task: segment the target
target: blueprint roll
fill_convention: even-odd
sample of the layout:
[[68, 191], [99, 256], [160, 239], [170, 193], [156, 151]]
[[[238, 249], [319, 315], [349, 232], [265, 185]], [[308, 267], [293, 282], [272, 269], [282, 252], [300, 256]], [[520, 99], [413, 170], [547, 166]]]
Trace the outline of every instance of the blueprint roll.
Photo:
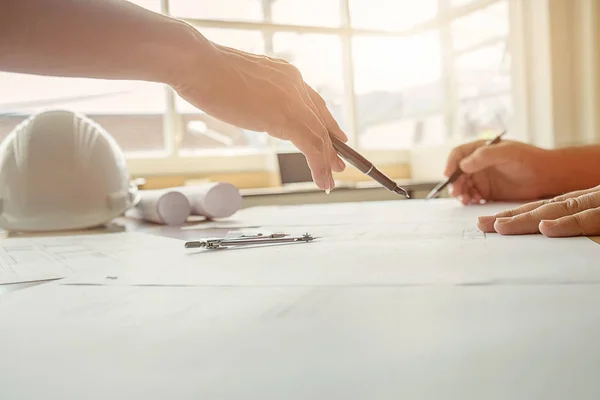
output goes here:
[[207, 219], [225, 218], [234, 214], [242, 207], [242, 197], [237, 187], [229, 183], [223, 182], [217, 182], [203, 185], [178, 187], [177, 190], [187, 196], [192, 208], [192, 214], [206, 217]]
[[140, 190], [140, 199], [136, 206], [129, 211], [127, 215], [136, 218], [159, 224], [168, 225], [183, 225], [191, 214], [191, 205], [187, 197], [179, 191], [173, 190]]

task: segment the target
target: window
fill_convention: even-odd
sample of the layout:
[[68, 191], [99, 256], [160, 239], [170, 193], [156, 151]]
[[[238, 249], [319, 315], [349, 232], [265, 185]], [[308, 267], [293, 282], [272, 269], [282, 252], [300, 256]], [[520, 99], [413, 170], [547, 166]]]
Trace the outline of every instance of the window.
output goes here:
[[[498, 128], [498, 120], [510, 125], [514, 115], [511, 66], [509, 0], [141, 0], [134, 0], [137, 5], [188, 21], [210, 40], [247, 51], [284, 58], [298, 67], [308, 83], [324, 97], [333, 115], [349, 136], [353, 146], [380, 163], [406, 161], [406, 151], [414, 147], [443, 145], [452, 139], [470, 139]], [[16, 124], [33, 112], [49, 108], [66, 108], [85, 113], [105, 127], [116, 139], [126, 153], [133, 174], [208, 172], [269, 168], [273, 153], [295, 150], [290, 143], [277, 140], [263, 133], [246, 131], [212, 118], [189, 104], [163, 85], [140, 82], [58, 78], [2, 73], [0, 77], [0, 138], [5, 136]]]
[[[501, 128], [500, 124], [508, 126], [512, 121], [511, 62], [508, 45], [509, 29], [509, 2], [500, 1], [451, 21], [451, 32], [453, 51], [453, 77], [457, 85], [458, 119], [459, 132], [467, 138], [472, 138], [487, 131]], [[467, 3], [463, 0], [454, 0], [460, 3]]]

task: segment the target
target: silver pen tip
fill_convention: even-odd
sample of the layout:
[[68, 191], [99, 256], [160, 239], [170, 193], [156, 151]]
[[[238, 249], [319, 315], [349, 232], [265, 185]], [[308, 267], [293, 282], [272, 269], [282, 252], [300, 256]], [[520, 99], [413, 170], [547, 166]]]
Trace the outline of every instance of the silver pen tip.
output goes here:
[[406, 190], [398, 186], [396, 186], [393, 191], [398, 194], [403, 195], [407, 198], [410, 198], [410, 196]]

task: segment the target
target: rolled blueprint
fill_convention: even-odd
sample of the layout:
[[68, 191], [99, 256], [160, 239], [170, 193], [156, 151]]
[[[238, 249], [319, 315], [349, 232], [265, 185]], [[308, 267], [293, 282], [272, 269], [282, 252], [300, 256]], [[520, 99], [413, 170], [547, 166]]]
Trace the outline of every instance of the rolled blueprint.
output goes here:
[[229, 217], [238, 211], [242, 205], [242, 197], [239, 191], [234, 185], [224, 182], [217, 182], [195, 186], [183, 186], [172, 189], [176, 190], [187, 196], [192, 208], [192, 214], [206, 217], [207, 219], [224, 218]]
[[127, 215], [133, 217], [160, 224], [169, 225], [181, 225], [185, 223], [187, 219], [191, 214], [191, 205], [187, 197], [179, 191], [162, 189], [160, 190], [140, 190], [140, 200], [137, 205], [128, 212]]

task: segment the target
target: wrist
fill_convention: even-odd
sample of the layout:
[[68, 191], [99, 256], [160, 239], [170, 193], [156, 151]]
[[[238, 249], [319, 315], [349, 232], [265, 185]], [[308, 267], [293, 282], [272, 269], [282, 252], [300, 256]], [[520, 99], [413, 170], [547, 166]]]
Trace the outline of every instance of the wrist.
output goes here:
[[168, 18], [168, 28], [163, 31], [167, 32], [159, 44], [152, 46], [154, 50], [150, 56], [148, 64], [152, 81], [162, 83], [176, 88], [187, 83], [191, 74], [197, 77], [206, 76], [210, 65], [211, 54], [216, 51], [213, 44], [192, 26], [182, 21]]
[[586, 189], [600, 184], [600, 148], [596, 147], [584, 146], [586, 147], [576, 147], [547, 150], [548, 154], [545, 163], [548, 169], [551, 178], [553, 195], [558, 195], [578, 190]]
[[553, 197], [569, 191], [568, 187], [569, 173], [566, 164], [565, 155], [561, 149], [549, 149], [544, 151], [544, 154], [541, 166], [545, 171], [544, 177], [545, 175], [544, 183], [540, 189], [540, 194], [544, 197]]

